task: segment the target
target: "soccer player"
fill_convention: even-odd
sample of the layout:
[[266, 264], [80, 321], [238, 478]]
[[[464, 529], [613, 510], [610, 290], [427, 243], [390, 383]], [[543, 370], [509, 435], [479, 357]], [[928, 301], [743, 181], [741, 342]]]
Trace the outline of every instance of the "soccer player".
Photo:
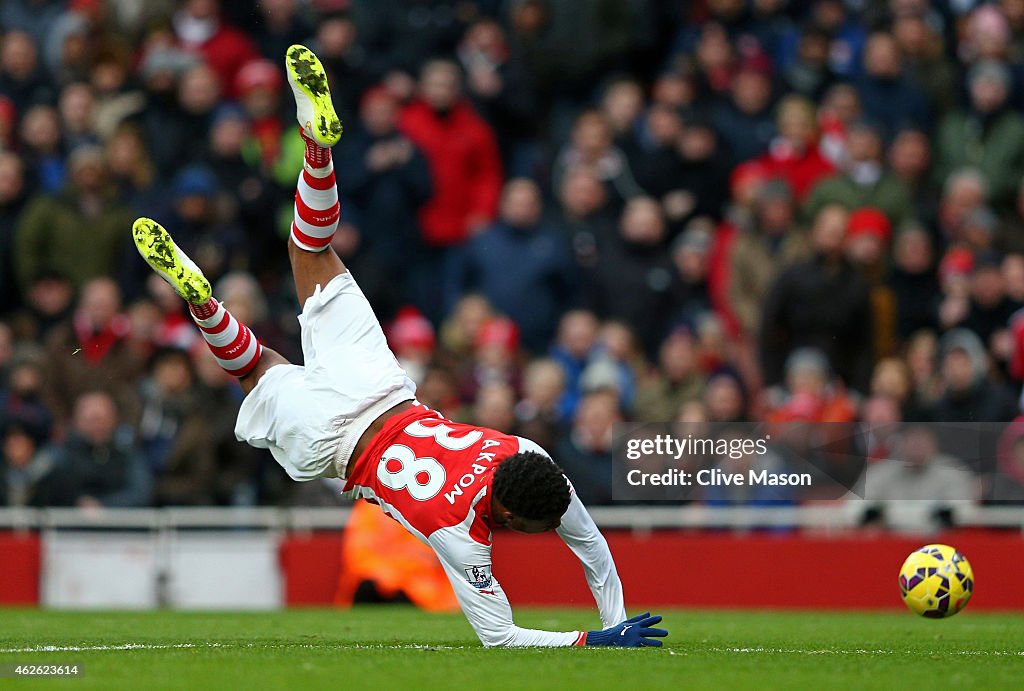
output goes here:
[[[356, 282], [330, 246], [340, 211], [330, 148], [339, 141], [343, 129], [333, 108], [323, 67], [311, 50], [299, 45], [289, 47], [284, 64], [295, 96], [300, 133], [305, 143], [305, 163], [299, 176], [288, 250], [302, 312], [299, 317], [304, 366], [289, 364], [281, 355], [265, 347], [212, 296], [209, 281], [156, 221], [140, 217], [133, 226], [134, 242], [147, 263], [187, 301], [195, 321], [221, 367], [238, 378], [245, 394], [235, 429], [237, 439], [268, 450], [293, 479], [303, 481], [323, 477], [343, 478], [347, 496], [373, 502], [436, 552], [466, 616], [485, 646], [570, 646], [574, 645], [659, 646], [666, 630], [653, 628], [662, 618], [645, 614], [627, 620], [620, 581], [607, 544], [560, 469], [539, 446], [529, 440], [484, 428], [452, 422], [415, 400], [415, 387], [389, 349], [378, 321]], [[498, 524], [526, 534], [556, 530], [581, 561], [605, 628], [599, 631], [552, 632], [515, 627], [509, 602], [491, 571], [491, 529]]]

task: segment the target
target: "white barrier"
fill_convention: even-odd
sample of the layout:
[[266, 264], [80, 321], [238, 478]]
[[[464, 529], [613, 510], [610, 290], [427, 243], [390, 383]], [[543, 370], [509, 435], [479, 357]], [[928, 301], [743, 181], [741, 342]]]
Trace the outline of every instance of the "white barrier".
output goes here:
[[[351, 509], [298, 507], [284, 508], [260, 507], [256, 508], [192, 507], [152, 509], [85, 509], [69, 508], [23, 509], [0, 508], [0, 529], [16, 530], [113, 529], [135, 529], [159, 531], [228, 528], [258, 528], [298, 532], [344, 528]], [[742, 529], [769, 526], [785, 526], [820, 531], [841, 531], [859, 526], [865, 503], [852, 501], [794, 506], [729, 507], [694, 504], [675, 506], [625, 505], [590, 507], [590, 512], [600, 528], [643, 530], [671, 528], [723, 528]], [[1000, 505], [981, 506], [961, 503], [952, 507], [955, 525], [962, 527], [969, 526], [1024, 529], [1024, 506]], [[921, 501], [891, 502], [887, 510], [893, 513], [920, 513]]]

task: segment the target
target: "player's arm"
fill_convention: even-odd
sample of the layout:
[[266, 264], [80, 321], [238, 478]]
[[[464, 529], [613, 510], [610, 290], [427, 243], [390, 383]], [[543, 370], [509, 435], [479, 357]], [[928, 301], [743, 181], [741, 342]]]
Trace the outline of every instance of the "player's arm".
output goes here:
[[625, 621], [627, 617], [624, 602], [622, 586], [608, 544], [573, 489], [569, 507], [563, 517], [557, 532], [582, 563], [588, 584], [593, 594], [604, 626], [609, 627]]
[[563, 647], [587, 645], [629, 647], [660, 646], [662, 642], [656, 639], [667, 635], [666, 630], [649, 628], [661, 621], [661, 617], [645, 614], [619, 623], [602, 631], [580, 631], [558, 632], [522, 628], [515, 625], [510, 604], [500, 585], [491, 572], [490, 547], [475, 542], [461, 529], [438, 531], [431, 536], [430, 540], [449, 578], [461, 607], [467, 618], [485, 647]]
[[463, 530], [457, 528], [437, 531], [430, 538], [430, 544], [434, 548], [451, 583], [462, 610], [485, 647], [527, 647], [531, 646], [552, 647], [565, 647], [583, 644], [586, 635], [584, 631], [554, 632], [521, 628], [514, 624], [512, 611], [507, 597], [491, 572], [491, 560], [490, 547], [473, 541]]

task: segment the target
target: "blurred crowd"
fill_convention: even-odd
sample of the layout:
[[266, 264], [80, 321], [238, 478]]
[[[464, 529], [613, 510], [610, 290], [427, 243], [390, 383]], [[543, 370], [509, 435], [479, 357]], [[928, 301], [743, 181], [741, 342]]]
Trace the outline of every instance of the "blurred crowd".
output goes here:
[[[302, 41], [321, 56], [346, 133], [334, 153], [343, 211], [333, 246], [357, 277], [424, 403], [451, 417], [531, 437], [552, 452], [588, 503], [609, 503], [612, 426], [619, 421], [1008, 422], [1017, 418], [1024, 363], [1024, 0], [258, 0], [3, 0], [0, 11], [0, 505], [243, 505], [336, 502], [335, 485], [289, 483], [268, 454], [234, 442], [233, 423], [242, 392], [208, 354], [179, 298], [137, 257], [128, 232], [136, 215], [158, 218], [215, 283], [215, 294], [270, 347], [300, 362], [296, 303], [285, 248], [302, 151], [281, 59], [288, 45]], [[1006, 443], [990, 469], [998, 479], [970, 499], [1024, 501], [1024, 445]]]

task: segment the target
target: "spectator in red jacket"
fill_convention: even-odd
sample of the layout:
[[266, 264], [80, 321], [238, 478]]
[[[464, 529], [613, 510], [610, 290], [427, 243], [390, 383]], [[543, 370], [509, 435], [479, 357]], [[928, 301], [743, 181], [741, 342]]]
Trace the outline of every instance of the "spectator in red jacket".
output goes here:
[[779, 134], [771, 143], [768, 152], [757, 160], [770, 177], [779, 177], [785, 180], [794, 192], [798, 202], [802, 202], [816, 183], [835, 172], [835, 167], [819, 152], [819, 135], [814, 104], [802, 96], [790, 95], [780, 101], [777, 113], [777, 127]]
[[459, 244], [494, 220], [503, 181], [501, 162], [495, 135], [482, 118], [476, 114], [463, 96], [459, 69], [455, 63], [447, 60], [434, 60], [426, 64], [422, 70], [418, 98], [404, 109], [400, 118], [400, 128], [423, 152], [429, 164], [434, 185], [434, 194], [420, 212], [422, 232], [426, 244], [433, 247], [445, 247]]
[[186, 0], [181, 10], [175, 14], [172, 24], [178, 44], [187, 51], [197, 54], [216, 72], [226, 96], [235, 98], [236, 78], [241, 68], [248, 62], [260, 57], [253, 41], [242, 31], [222, 21], [219, 0]]

